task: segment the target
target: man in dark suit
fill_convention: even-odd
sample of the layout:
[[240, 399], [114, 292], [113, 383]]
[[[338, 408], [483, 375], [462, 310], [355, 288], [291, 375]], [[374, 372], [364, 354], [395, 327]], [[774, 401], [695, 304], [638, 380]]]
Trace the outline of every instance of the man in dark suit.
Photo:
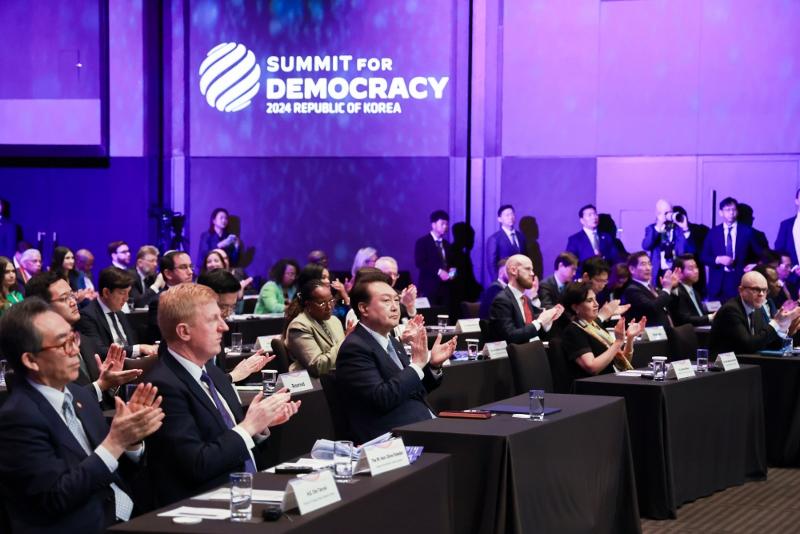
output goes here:
[[685, 324], [691, 324], [695, 326], [701, 326], [710, 325], [713, 317], [706, 309], [699, 293], [695, 289], [695, 285], [699, 279], [699, 268], [692, 254], [678, 256], [674, 261], [674, 272], [680, 281], [672, 289], [673, 296], [669, 306], [669, 311], [675, 327]]
[[511, 256], [517, 254], [527, 255], [527, 243], [523, 234], [514, 228], [516, 220], [515, 211], [511, 204], [501, 205], [497, 212], [498, 218], [501, 228], [488, 238], [486, 246], [486, 260], [487, 268], [493, 280], [498, 277], [498, 264], [501, 259], [506, 259]]
[[134, 505], [124, 478], [140, 459], [143, 451], [140, 441], [159, 428], [164, 416], [152, 387], [140, 385], [128, 405], [116, 399], [116, 412], [110, 427], [91, 394], [84, 389], [71, 383], [77, 378], [79, 367], [79, 341], [68, 323], [42, 300], [34, 297], [12, 307], [0, 320], [0, 350], [15, 371], [14, 386], [0, 413], [0, 493], [13, 532], [102, 532], [117, 521], [130, 519]]
[[775, 267], [781, 286], [781, 291], [783, 295], [779, 300], [779, 305], [788, 300], [797, 300], [800, 287], [800, 276], [797, 275], [798, 270], [794, 268], [794, 265], [788, 252], [780, 251], [776, 253], [781, 257]]
[[451, 296], [451, 281], [458, 274], [451, 267], [451, 256], [450, 243], [443, 237], [448, 233], [449, 223], [449, 215], [441, 210], [436, 210], [430, 215], [431, 232], [417, 240], [415, 246], [415, 265], [419, 271], [418, 288], [421, 295], [428, 298], [431, 304], [448, 306]]
[[354, 440], [362, 443], [389, 431], [395, 427], [431, 418], [433, 414], [425, 399], [427, 393], [438, 387], [442, 379], [441, 365], [452, 355], [456, 345], [456, 337], [442, 345], [438, 336], [428, 356], [427, 335], [417, 321], [410, 321], [405, 328], [416, 329], [409, 334], [412, 346], [411, 361], [401, 345], [389, 335], [400, 320], [399, 296], [389, 284], [376, 280], [368, 280], [357, 284], [350, 293], [351, 305], [359, 319], [359, 324], [340, 346], [336, 364], [336, 384]]
[[709, 227], [702, 224], [692, 223], [689, 219], [685, 208], [681, 206], [677, 205], [673, 207], [673, 220], [678, 227], [683, 231], [684, 237], [691, 245], [699, 270], [699, 280], [694, 286], [696, 290], [704, 294], [706, 289], [706, 278], [705, 267], [699, 256], [703, 248], [704, 243], [709, 231]]
[[639, 251], [630, 255], [627, 264], [631, 274], [631, 282], [622, 294], [622, 304], [629, 304], [630, 308], [625, 314], [626, 319], [639, 322], [642, 317], [647, 317], [647, 326], [670, 326], [670, 320], [667, 311], [672, 298], [670, 291], [677, 281], [670, 270], [666, 271], [661, 280], [662, 288], [658, 291], [650, 285], [651, 276], [653, 267], [647, 253], [643, 251]]
[[135, 267], [128, 271], [134, 276], [130, 295], [134, 300], [135, 307], [142, 307], [146, 305], [150, 297], [148, 291], [156, 280], [156, 271], [158, 264], [158, 256], [159, 252], [156, 247], [149, 245], [143, 245], [137, 252]]
[[194, 270], [190, 256], [185, 251], [169, 251], [159, 259], [159, 267], [160, 275], [155, 282], [147, 291], [143, 299], [148, 308], [148, 335], [151, 340], [161, 340], [161, 334], [159, 330], [157, 316], [160, 295], [166, 290], [179, 284], [192, 282]]
[[491, 306], [494, 299], [508, 284], [508, 277], [506, 267], [507, 258], [499, 260], [498, 272], [498, 276], [496, 280], [485, 289], [481, 295], [479, 314], [479, 319], [488, 320], [489, 318]]
[[551, 308], [560, 302], [561, 296], [567, 284], [573, 281], [578, 267], [578, 258], [573, 254], [569, 252], [563, 252], [558, 255], [554, 261], [554, 273], [546, 278], [540, 283], [538, 293], [542, 306], [547, 309]]
[[4, 199], [0, 198], [0, 256], [12, 258], [16, 251], [17, 244], [22, 238], [22, 233], [20, 227], [11, 220], [9, 203]]
[[[108, 349], [104, 360], [100, 360], [100, 350], [95, 339], [85, 335], [80, 341], [80, 364], [78, 377], [75, 382], [91, 391], [96, 399], [104, 409], [113, 409], [115, 405], [114, 394], [118, 387], [138, 378], [142, 374], [140, 369], [124, 370], [124, 351], [120, 345], [111, 345]], [[53, 311], [57, 313], [73, 327], [80, 321], [80, 315], [75, 297], [68, 283], [54, 272], [48, 271], [35, 275], [26, 286], [27, 298], [38, 297], [48, 303]]]
[[112, 266], [101, 271], [98, 282], [99, 297], [81, 309], [81, 319], [77, 326], [82, 335], [93, 338], [104, 354], [113, 343], [121, 345], [129, 356], [134, 358], [153, 355], [157, 353], [156, 345], [139, 344], [135, 330], [130, 324], [126, 315], [121, 311], [128, 299], [132, 282], [132, 276], [127, 272]]
[[784, 220], [780, 224], [778, 234], [774, 244], [775, 250], [786, 252], [790, 256], [792, 265], [798, 265], [798, 247], [800, 247], [800, 189], [797, 189], [794, 202], [796, 207], [796, 214]]
[[230, 472], [256, 472], [258, 456], [256, 449], [267, 441], [269, 427], [284, 423], [296, 412], [301, 402], [291, 402], [289, 393], [284, 389], [265, 399], [260, 392], [253, 400], [245, 414], [228, 375], [209, 362], [220, 350], [223, 333], [228, 330], [217, 303], [217, 295], [209, 287], [187, 283], [170, 288], [160, 298], [158, 319], [165, 341], [161, 344], [158, 361], [147, 375], [162, 396], [166, 415], [162, 428], [147, 440], [147, 445], [156, 503], [163, 506], [227, 483]]
[[761, 350], [778, 349], [782, 347], [782, 338], [794, 335], [797, 328], [797, 321], [800, 316], [800, 306], [790, 311], [781, 308], [773, 319], [769, 320], [762, 310], [767, 298], [768, 287], [767, 280], [758, 272], [749, 272], [744, 274], [738, 289], [739, 295], [725, 303], [716, 313], [712, 323], [709, 345], [710, 352], [714, 355], [725, 352], [735, 352], [741, 354], [752, 354]]
[[579, 219], [583, 228], [568, 238], [566, 250], [576, 256], [581, 263], [592, 256], [601, 256], [611, 264], [621, 261], [615, 247], [613, 236], [607, 234], [598, 230], [599, 217], [595, 206], [590, 204], [579, 208]]
[[702, 251], [701, 260], [709, 269], [709, 275], [707, 291], [707, 300], [714, 300], [725, 301], [737, 294], [737, 287], [744, 271], [745, 266], [758, 261], [761, 251], [753, 237], [752, 228], [736, 222], [738, 202], [731, 197], [727, 197], [719, 203], [719, 212], [723, 222], [711, 229], [705, 241]]
[[656, 204], [656, 222], [647, 226], [645, 230], [645, 236], [642, 243], [642, 248], [650, 254], [650, 259], [653, 266], [651, 284], [656, 285], [660, 274], [667, 270], [672, 269], [674, 258], [680, 255], [695, 253], [694, 243], [686, 237], [685, 233], [688, 229], [688, 219], [677, 217], [683, 222], [679, 225], [676, 221], [672, 206], [665, 199], [659, 199]]
[[504, 340], [509, 343], [526, 343], [532, 338], [543, 335], [550, 330], [554, 321], [563, 313], [563, 308], [559, 303], [547, 310], [542, 311], [535, 307], [525, 292], [535, 286], [535, 275], [531, 261], [527, 256], [515, 255], [508, 259], [506, 266], [509, 281], [508, 286], [497, 295], [492, 303], [488, 325], [490, 341], [497, 341]]

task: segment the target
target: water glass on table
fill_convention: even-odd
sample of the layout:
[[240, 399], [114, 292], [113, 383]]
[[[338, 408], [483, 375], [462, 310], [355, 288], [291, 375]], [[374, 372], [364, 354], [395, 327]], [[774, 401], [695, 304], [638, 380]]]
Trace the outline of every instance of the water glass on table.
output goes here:
[[437, 325], [440, 330], [445, 330], [447, 327], [449, 323], [449, 315], [443, 314], [445, 315], [437, 315]]
[[696, 369], [697, 373], [703, 373], [708, 371], [708, 350], [700, 348], [701, 349], [697, 349], [696, 356]]
[[782, 338], [782, 355], [785, 357], [792, 356], [793, 352], [793, 337]]
[[241, 353], [243, 350], [243, 337], [242, 333], [231, 333], [231, 351], [235, 353]]
[[664, 381], [666, 378], [666, 372], [667, 374], [666, 365], [667, 357], [661, 356], [652, 356], [653, 370], [653, 379], [657, 381]]
[[7, 361], [5, 360], [0, 360], [0, 386], [5, 386], [6, 384], [6, 379]]
[[232, 521], [249, 521], [252, 517], [252, 488], [253, 474], [245, 472], [230, 473], [230, 512]]
[[535, 389], [529, 391], [529, 419], [537, 421], [543, 421], [545, 409], [544, 390], [539, 390]]
[[353, 466], [352, 455], [354, 448], [352, 441], [341, 440], [334, 442], [334, 478], [340, 482], [350, 482], [353, 474]]
[[479, 339], [466, 339], [468, 358], [468, 360], [475, 360], [478, 358], [479, 348]]
[[278, 374], [277, 370], [267, 369], [261, 370], [262, 380], [262, 392], [265, 397], [270, 396], [276, 391], [277, 386]]

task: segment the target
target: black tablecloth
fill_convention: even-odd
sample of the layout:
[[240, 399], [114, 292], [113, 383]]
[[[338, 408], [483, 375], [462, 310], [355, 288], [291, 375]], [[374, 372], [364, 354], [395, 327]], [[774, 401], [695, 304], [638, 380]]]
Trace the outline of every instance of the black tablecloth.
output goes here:
[[656, 382], [642, 378], [605, 375], [575, 381], [575, 393], [625, 397], [630, 430], [641, 516], [659, 519], [676, 517], [676, 509], [682, 504], [730, 486], [765, 478], [767, 469], [764, 436], [764, 416], [760, 369], [755, 366], [742, 366], [742, 369], [721, 373], [710, 373], [694, 378]]
[[668, 342], [669, 341], [664, 340], [660, 341], [645, 341], [635, 343], [632, 364], [634, 368], [647, 367], [653, 356], [664, 356], [670, 359], [670, 352]]
[[710, 326], [701, 326], [694, 329], [698, 340], [698, 344], [699, 348], [709, 348], [710, 332]]
[[779, 467], [800, 467], [800, 357], [783, 357], [752, 355], [738, 355], [737, 357], [741, 363], [758, 365], [761, 369], [762, 384], [764, 396], [765, 421], [767, 456], [769, 465]]
[[[401, 427], [396, 430], [408, 445], [424, 445], [426, 451], [445, 452], [453, 456], [455, 492], [455, 531], [459, 533], [478, 532], [519, 533], [542, 532], [630, 533], [640, 531], [633, 468], [624, 402], [617, 398], [546, 394], [546, 406], [562, 408], [542, 422], [514, 418], [510, 415], [496, 415], [491, 420], [435, 419]], [[527, 396], [517, 396], [502, 402], [527, 407]]]
[[509, 397], [514, 394], [514, 385], [508, 358], [500, 358], [491, 360], [461, 361], [455, 362], [444, 368], [444, 376], [441, 386], [429, 394], [427, 399], [432, 408], [436, 412], [443, 410], [459, 410], [472, 408], [478, 405]]
[[[253, 522], [239, 523], [224, 521], [206, 520], [196, 525], [177, 525], [167, 518], [157, 517], [157, 513], [183, 506], [226, 508], [229, 503], [220, 501], [184, 501], [113, 527], [110, 531], [138, 533], [280, 533], [284, 532], [303, 533], [348, 533], [352, 532], [445, 534], [453, 532], [452, 485], [451, 459], [445, 455], [426, 453], [410, 466], [374, 477], [357, 477], [358, 483], [337, 485], [343, 500], [301, 517], [295, 509], [274, 522], [265, 523], [260, 519], [264, 505], [253, 504]], [[254, 489], [283, 490], [292, 476], [261, 473], [254, 476]]]

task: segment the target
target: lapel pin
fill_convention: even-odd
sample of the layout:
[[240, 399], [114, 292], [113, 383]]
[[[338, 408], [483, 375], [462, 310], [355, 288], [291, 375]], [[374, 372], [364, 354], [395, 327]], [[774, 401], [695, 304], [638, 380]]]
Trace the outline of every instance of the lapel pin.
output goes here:
[[75, 403], [78, 409], [82, 409], [82, 405], [80, 401], [76, 401], [76, 403]]

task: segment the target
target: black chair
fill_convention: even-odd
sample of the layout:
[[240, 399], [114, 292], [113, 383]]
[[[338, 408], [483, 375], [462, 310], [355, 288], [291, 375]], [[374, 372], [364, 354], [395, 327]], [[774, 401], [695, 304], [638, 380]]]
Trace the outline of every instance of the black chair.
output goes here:
[[287, 373], [289, 370], [289, 360], [288, 351], [285, 344], [281, 338], [277, 337], [272, 339], [271, 344], [272, 349], [276, 357], [271, 366], [278, 370], [279, 374]]
[[257, 296], [254, 298], [247, 298], [243, 299], [243, 303], [242, 314], [253, 314], [258, 300]]
[[689, 324], [685, 324], [680, 326], [669, 329], [667, 333], [671, 360], [694, 359], [699, 346], [699, 342], [693, 325]]
[[567, 394], [572, 393], [574, 379], [574, 375], [563, 353], [560, 338], [554, 338], [550, 340], [547, 353], [553, 380], [554, 392]]
[[465, 301], [461, 303], [461, 308], [462, 318], [468, 319], [473, 318], [478, 318], [480, 309], [480, 302], [471, 302]]
[[347, 419], [343, 411], [342, 405], [336, 383], [335, 369], [328, 373], [320, 375], [320, 380], [326, 399], [334, 429], [334, 435], [336, 440], [352, 440], [352, 436]]
[[533, 389], [542, 389], [548, 392], [554, 392], [553, 380], [547, 353], [540, 340], [523, 344], [509, 344], [508, 352], [516, 393], [521, 394]]

